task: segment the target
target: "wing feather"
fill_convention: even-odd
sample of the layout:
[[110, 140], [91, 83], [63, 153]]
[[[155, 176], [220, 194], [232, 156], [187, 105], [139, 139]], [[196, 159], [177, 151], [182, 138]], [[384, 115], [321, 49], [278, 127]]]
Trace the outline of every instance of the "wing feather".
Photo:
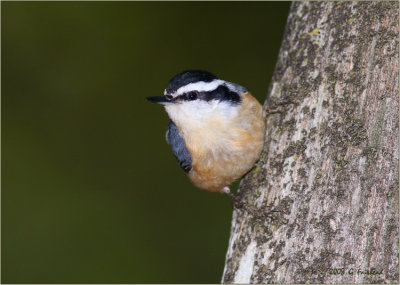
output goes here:
[[178, 161], [180, 166], [185, 172], [189, 172], [192, 168], [192, 158], [189, 152], [186, 147], [183, 139], [178, 129], [172, 120], [170, 120], [167, 127], [166, 135], [166, 139], [167, 143], [171, 145], [173, 153]]

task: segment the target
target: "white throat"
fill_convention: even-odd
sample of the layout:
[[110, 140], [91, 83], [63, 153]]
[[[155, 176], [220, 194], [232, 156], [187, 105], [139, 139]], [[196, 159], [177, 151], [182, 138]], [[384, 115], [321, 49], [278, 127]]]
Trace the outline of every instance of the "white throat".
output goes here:
[[196, 100], [194, 101], [185, 101], [181, 103], [166, 105], [165, 108], [172, 121], [182, 130], [192, 131], [198, 131], [204, 128], [213, 128], [217, 125], [224, 125], [238, 115], [238, 105], [234, 105], [228, 102], [214, 100], [208, 101]]

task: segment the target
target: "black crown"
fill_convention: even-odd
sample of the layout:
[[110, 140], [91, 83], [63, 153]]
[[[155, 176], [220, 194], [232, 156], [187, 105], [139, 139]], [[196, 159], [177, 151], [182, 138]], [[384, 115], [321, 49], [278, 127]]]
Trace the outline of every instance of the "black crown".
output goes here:
[[217, 77], [211, 73], [206, 71], [200, 70], [188, 70], [180, 73], [174, 76], [169, 82], [166, 88], [167, 95], [173, 93], [181, 87], [186, 85], [190, 83], [198, 82], [199, 81], [210, 82], [216, 79], [217, 79]]

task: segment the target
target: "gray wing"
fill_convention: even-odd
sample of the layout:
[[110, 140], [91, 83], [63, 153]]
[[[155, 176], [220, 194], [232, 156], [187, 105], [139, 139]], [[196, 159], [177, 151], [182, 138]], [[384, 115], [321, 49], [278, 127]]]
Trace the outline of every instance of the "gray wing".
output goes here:
[[192, 158], [189, 152], [186, 147], [183, 139], [179, 131], [174, 123], [170, 120], [168, 124], [166, 134], [166, 138], [167, 142], [171, 145], [173, 153], [177, 159], [181, 168], [186, 172], [189, 172], [192, 168]]

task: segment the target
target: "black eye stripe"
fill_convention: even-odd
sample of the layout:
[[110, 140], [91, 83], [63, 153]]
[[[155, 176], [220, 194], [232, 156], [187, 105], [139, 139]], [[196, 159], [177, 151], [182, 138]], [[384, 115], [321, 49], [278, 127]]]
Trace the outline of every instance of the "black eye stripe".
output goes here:
[[197, 98], [197, 92], [193, 91], [190, 92], [189, 91], [186, 95], [189, 100], [196, 100]]
[[208, 92], [205, 93], [205, 98], [202, 100], [211, 101], [209, 100], [227, 101], [231, 103], [236, 104], [240, 103], [241, 99], [241, 95], [229, 89], [227, 86], [221, 85], [216, 89], [212, 91]]
[[[238, 104], [241, 102], [241, 98], [240, 94], [229, 89], [227, 86], [222, 85], [212, 91], [202, 92], [194, 91], [190, 91], [188, 92], [175, 97], [173, 100], [176, 101], [193, 101], [197, 99], [204, 101], [210, 101], [214, 100], [228, 102], [232, 104]], [[194, 93], [192, 96], [195, 94], [195, 96], [191, 98], [189, 94]]]
[[199, 93], [194, 91], [190, 91], [192, 92], [188, 92], [175, 97], [174, 100], [179, 101], [191, 101], [195, 100], [199, 97]]

